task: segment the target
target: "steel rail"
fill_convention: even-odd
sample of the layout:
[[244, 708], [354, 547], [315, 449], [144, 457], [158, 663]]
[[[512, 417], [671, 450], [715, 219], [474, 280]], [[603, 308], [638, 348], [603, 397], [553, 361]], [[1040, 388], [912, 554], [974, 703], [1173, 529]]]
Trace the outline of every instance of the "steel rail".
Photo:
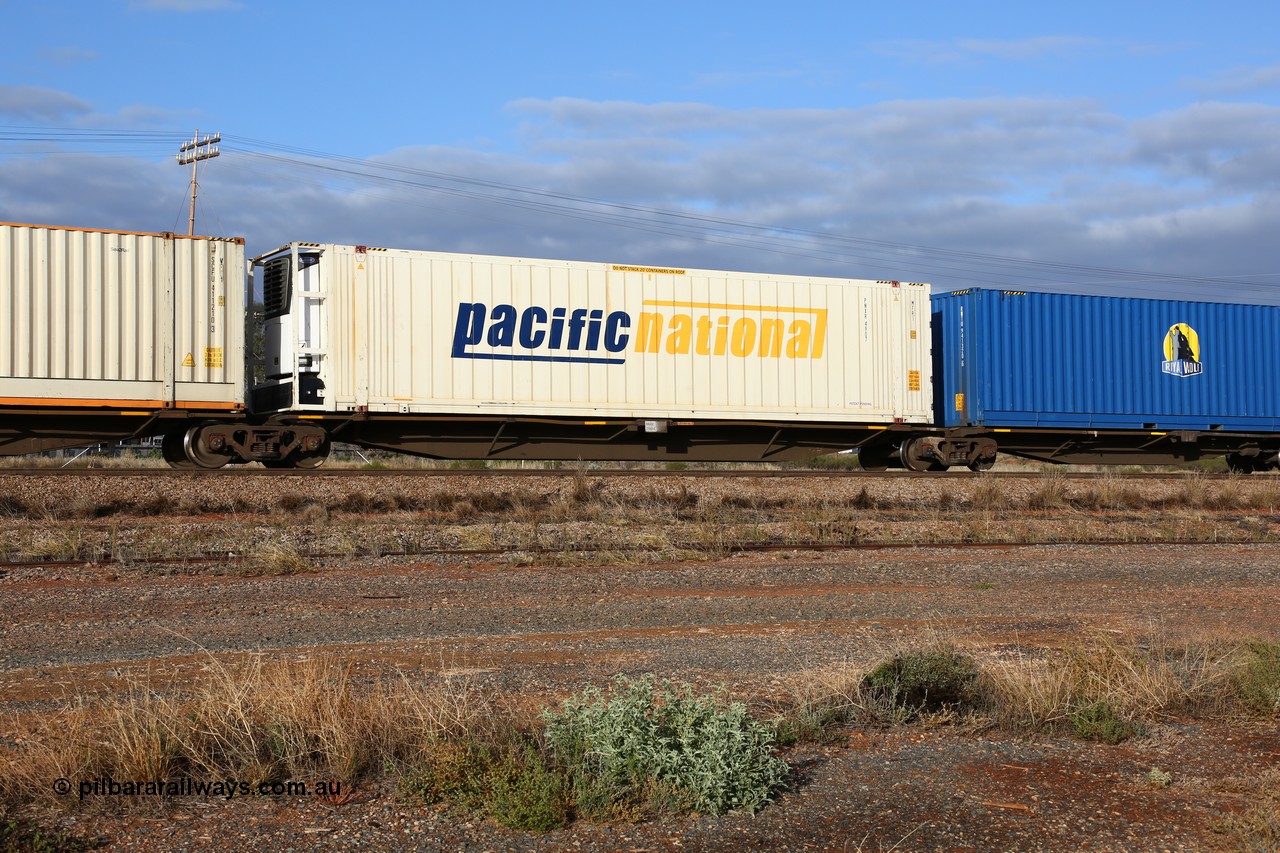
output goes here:
[[[303, 470], [254, 468], [200, 470], [159, 468], [0, 468], [0, 476], [43, 477], [90, 477], [111, 478], [134, 477], [185, 478], [217, 477], [222, 478], [357, 478], [417, 477], [430, 478], [557, 478], [582, 476], [606, 478], [758, 478], [919, 479], [1044, 479], [1047, 472], [993, 471], [977, 473], [966, 471], [935, 472], [793, 469], [694, 469], [677, 471], [609, 468], [511, 469], [421, 469], [417, 468], [353, 469], [326, 468]], [[1114, 478], [1141, 480], [1187, 479], [1193, 477], [1212, 480], [1230, 479], [1242, 475], [1228, 474], [1208, 474], [1186, 471], [1150, 472], [1077, 472], [1052, 470], [1050, 475], [1072, 480], [1090, 480]]]
[[[964, 542], [960, 541], [927, 543], [907, 542], [783, 542], [741, 543], [711, 546], [701, 543], [673, 543], [661, 549], [644, 546], [591, 546], [560, 548], [535, 548], [518, 546], [468, 549], [427, 548], [408, 551], [350, 552], [298, 554], [304, 560], [369, 559], [433, 556], [456, 557], [487, 557], [517, 554], [548, 556], [590, 553], [661, 553], [673, 551], [696, 551], [727, 554], [790, 551], [902, 551], [932, 549], [953, 550], [993, 550], [1002, 551], [1047, 547], [1137, 547], [1164, 546], [1181, 547], [1274, 544], [1241, 540], [1141, 540], [1098, 539], [1073, 541], [1047, 540], [1016, 542]], [[68, 560], [29, 560], [0, 562], [0, 576], [7, 571], [36, 568], [73, 568], [120, 565], [181, 565], [234, 564], [250, 562], [260, 558], [252, 554], [195, 555], [138, 557], [104, 555]]]

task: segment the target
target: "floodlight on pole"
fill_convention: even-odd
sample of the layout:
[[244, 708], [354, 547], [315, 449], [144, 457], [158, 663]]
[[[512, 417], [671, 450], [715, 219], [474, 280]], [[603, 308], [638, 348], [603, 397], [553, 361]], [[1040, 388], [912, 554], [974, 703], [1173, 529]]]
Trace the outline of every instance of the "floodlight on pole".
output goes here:
[[197, 191], [197, 162], [204, 160], [211, 159], [219, 156], [219, 150], [215, 144], [221, 141], [220, 132], [208, 135], [201, 139], [197, 130], [195, 137], [182, 143], [177, 158], [179, 165], [191, 165], [192, 169], [189, 227], [189, 236], [194, 234], [195, 211]]

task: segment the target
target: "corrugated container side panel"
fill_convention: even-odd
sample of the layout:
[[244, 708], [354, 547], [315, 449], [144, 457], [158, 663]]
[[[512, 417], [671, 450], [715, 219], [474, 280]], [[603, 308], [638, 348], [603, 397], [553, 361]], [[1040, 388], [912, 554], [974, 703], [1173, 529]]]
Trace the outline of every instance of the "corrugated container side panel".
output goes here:
[[[387, 290], [391, 280], [385, 259], [374, 255], [365, 262], [364, 290], [364, 306], [370, 329], [380, 329], [391, 332], [384, 309], [384, 304], [388, 296]], [[385, 346], [371, 350], [366, 368], [368, 385], [371, 394], [387, 394], [388, 390], [383, 376], [384, 370], [390, 369], [391, 362]], [[391, 340], [389, 333], [386, 342], [390, 344]]]
[[889, 341], [881, 336], [886, 335], [891, 316], [895, 308], [894, 299], [900, 295], [888, 290], [869, 293], [865, 309], [868, 313], [855, 329], [855, 334], [860, 334], [864, 344], [871, 344], [869, 351], [872, 357], [871, 363], [872, 371], [869, 379], [872, 385], [871, 398], [893, 399], [896, 395], [895, 374], [902, 368], [895, 361], [891, 346], [885, 346]]
[[[45, 271], [50, 276], [33, 288], [29, 296], [29, 313], [31, 333], [30, 360], [28, 366], [28, 375], [35, 377], [51, 377], [52, 349], [56, 344], [56, 335], [52, 329], [57, 321], [51, 316], [49, 302], [50, 290], [57, 286], [57, 281], [51, 277], [60, 273], [59, 267], [60, 253], [51, 246], [46, 255]], [[60, 235], [50, 235], [55, 243]]]
[[173, 274], [171, 284], [174, 309], [173, 328], [175, 359], [178, 363], [175, 380], [182, 382], [196, 382], [202, 378], [204, 355], [199, 346], [201, 335], [199, 328], [202, 318], [199, 313], [199, 307], [203, 301], [201, 293], [195, 292], [200, 287], [203, 276], [194, 268], [195, 261], [189, 240], [175, 246], [177, 250], [173, 265]]
[[[242, 396], [243, 336], [243, 246], [235, 241], [173, 238], [162, 235], [0, 224], [0, 328], [8, 333], [0, 351], [0, 396], [26, 399], [131, 401], [154, 403], [164, 399], [165, 381], [175, 370], [164, 363], [165, 352], [172, 350], [175, 327], [195, 348], [189, 391], [179, 391], [177, 400], [239, 402]], [[189, 279], [191, 292], [178, 291], [183, 298], [181, 323], [174, 320], [173, 279], [176, 268]], [[236, 319], [227, 321], [228, 309]]]
[[[580, 305], [599, 306], [603, 316], [607, 316], [608, 293], [603, 287], [602, 272], [599, 268], [578, 267], [572, 270], [570, 275], [577, 280], [582, 293]], [[610, 395], [609, 386], [615, 382], [607, 370], [589, 368], [583, 371], [586, 375], [582, 393], [582, 402], [594, 402], [607, 403]], [[625, 372], [617, 378], [617, 384], [625, 385]]]
[[[713, 381], [711, 389], [723, 388], [718, 398], [713, 396], [711, 404], [718, 407], [730, 407], [751, 408], [747, 378], [748, 367], [746, 359], [735, 357], [714, 360], [713, 365], [723, 377], [723, 385]], [[719, 299], [729, 303], [735, 294], [752, 296], [752, 305], [759, 305], [760, 287], [758, 282], [730, 276], [718, 279], [717, 287], [720, 292]], [[740, 311], [740, 316], [757, 324], [758, 309]], [[746, 335], [746, 323], [738, 327], [738, 346], [741, 351]], [[728, 350], [732, 351], [734, 335], [732, 325], [726, 332]], [[751, 376], [756, 376], [763, 365], [757, 362], [751, 365]]]
[[[158, 236], [92, 232], [24, 226], [3, 226], [4, 284], [0, 291], [0, 309], [9, 342], [0, 355], [0, 375], [15, 379], [156, 381], [160, 370], [152, 357], [156, 318], [150, 298], [154, 287], [155, 254], [166, 254]], [[68, 396], [67, 389], [53, 387], [58, 396]]]
[[18, 344], [15, 332], [17, 324], [15, 318], [15, 289], [12, 284], [22, 275], [19, 271], [23, 263], [22, 249], [11, 228], [0, 228], [0, 249], [3, 253], [0, 257], [0, 283], [5, 284], [0, 289], [0, 331], [3, 335], [0, 339], [0, 376], [12, 375], [15, 370], [16, 349]]
[[[450, 314], [452, 301], [450, 264], [446, 260], [430, 258], [418, 262], [428, 270], [425, 280], [419, 281], [418, 286], [428, 288], [429, 297], [421, 315], [415, 315], [414, 333], [415, 337], [414, 349], [426, 345], [432, 353], [442, 352], [446, 344], [440, 337], [441, 332], [437, 324], [439, 316]], [[435, 394], [450, 400], [458, 394], [453, 382], [452, 369], [447, 359], [432, 358], [424, 371], [428, 376], [428, 381], [415, 389], [415, 399], [429, 399]]]
[[[433, 297], [430, 263], [416, 262], [406, 258], [401, 261], [412, 277], [409, 287], [410, 308], [402, 312], [409, 330], [404, 340], [399, 342], [398, 359], [412, 360], [412, 347], [425, 344], [435, 350], [434, 330], [430, 324]], [[421, 398], [432, 386], [432, 374], [435, 364], [417, 364], [406, 394], [411, 400]]]
[[388, 330], [390, 345], [384, 350], [387, 360], [380, 365], [376, 375], [377, 396], [394, 399], [405, 397], [400, 386], [411, 384], [414, 367], [413, 362], [400, 363], [393, 343], [399, 340], [404, 327], [399, 318], [396, 305], [411, 310], [408, 287], [411, 282], [401, 277], [397, 258], [390, 258], [388, 263], [378, 265], [383, 278], [378, 282], [377, 299], [374, 308], [379, 321], [378, 327]]
[[[627, 401], [637, 396], [642, 401], [646, 395], [642, 369], [628, 369], [615, 378], [609, 377], [609, 381], [604, 382], [605, 392], [599, 399], [605, 400], [612, 408], [626, 405]], [[594, 267], [589, 270], [592, 300], [602, 305], [606, 317], [615, 311], [624, 309], [626, 304], [627, 285], [624, 280], [617, 287], [611, 286], [610, 271], [602, 268]]]
[[[737, 405], [742, 405], [730, 383], [731, 359], [720, 357], [700, 360], [706, 367], [708, 379], [703, 387], [703, 397], [698, 402], [716, 409], [722, 409]], [[735, 300], [730, 297], [727, 278], [719, 276], [705, 276], [704, 280], [708, 291], [709, 301], [716, 304], [740, 303], [746, 296], [754, 305], [758, 300], [758, 293], [743, 293], [739, 291]], [[717, 327], [713, 333], [718, 339], [722, 331]], [[713, 344], [714, 352], [719, 345]]]
[[35, 315], [32, 294], [48, 286], [49, 264], [48, 256], [53, 248], [44, 241], [52, 242], [62, 235], [40, 232], [26, 235], [33, 239], [25, 246], [27, 251], [26, 264], [23, 272], [31, 278], [17, 283], [20, 289], [16, 301], [15, 319], [20, 325], [17, 333], [21, 346], [16, 354], [14, 376], [35, 377], [34, 353], [42, 344], [44, 333], [44, 321]]
[[[745, 405], [752, 408], [762, 409], [767, 405], [766, 401], [782, 401], [788, 383], [782, 377], [783, 366], [779, 360], [770, 358], [759, 359], [754, 383], [746, 373], [745, 363], [743, 381], [746, 387]], [[758, 285], [758, 305], [780, 304], [778, 294], [780, 283], [772, 281], [760, 281]], [[770, 319], [764, 312], [763, 307], [748, 313], [756, 325], [753, 345], [758, 353], [764, 345], [763, 340], [766, 324]]]
[[[243, 394], [243, 246], [232, 241], [175, 238], [173, 284], [175, 340], [174, 357], [178, 363], [176, 375], [178, 400], [188, 402], [241, 402]], [[167, 273], [157, 269], [152, 276], [159, 282]]]
[[[1280, 356], [1279, 309], [1273, 307], [1031, 293], [1023, 296], [979, 290], [934, 298], [941, 330], [939, 417], [945, 425], [1187, 429], [1272, 429], [1280, 426], [1280, 379], [1271, 367]], [[1176, 333], [1188, 339], [1195, 358], [1170, 358], [1163, 350]], [[966, 394], [966, 414], [955, 411], [954, 394]]]
[[[139, 249], [135, 239], [121, 240], [127, 246], [109, 246], [100, 241], [94, 241], [94, 249], [112, 285], [104, 293], [102, 309], [103, 320], [99, 327], [103, 331], [100, 369], [102, 379], [122, 380], [123, 340], [121, 325], [121, 309], [137, 287], [154, 286], [154, 278], [144, 282], [141, 277], [142, 271], [138, 262]], [[127, 251], [114, 251], [122, 247]]]
[[844, 321], [850, 324], [844, 336], [846, 344], [859, 352], [859, 357], [855, 359], [856, 383], [852, 396], [852, 400], [861, 401], [868, 398], [889, 400], [891, 396], [891, 383], [893, 378], [887, 373], [891, 369], [885, 358], [886, 354], [871, 343], [878, 331], [870, 328], [873, 318], [881, 312], [884, 294], [860, 288], [851, 298], [853, 311], [844, 313]]
[[355, 302], [356, 296], [354, 270], [349, 256], [326, 251], [321, 260], [328, 272], [327, 281], [322, 281], [322, 289], [331, 294], [324, 304], [330, 324], [331, 353], [324, 368], [332, 374], [327, 381], [326, 399], [343, 406], [356, 406], [356, 381], [354, 372], [357, 360], [355, 329]]
[[[827, 392], [827, 377], [839, 376], [841, 390], [845, 389], [844, 360], [830, 357], [830, 349], [833, 336], [830, 324], [840, 318], [838, 300], [839, 288], [804, 283], [800, 286], [804, 294], [798, 304], [812, 307], [825, 313], [808, 318], [812, 326], [811, 349], [818, 346], [822, 337], [824, 370], [810, 370], [811, 363], [797, 359], [797, 369], [803, 378], [803, 385], [808, 391], [808, 402], [797, 401], [797, 410], [823, 410], [844, 409], [843, 394], [833, 399]], [[889, 377], [895, 385], [902, 381], [902, 376]], [[891, 408], [894, 401], [890, 398], [884, 398], [885, 403]], [[855, 383], [849, 386], [852, 391], [858, 387]], [[885, 322], [892, 322], [891, 317], [884, 317]], [[824, 326], [826, 331], [819, 331], [819, 325]]]
[[392, 382], [390, 393], [397, 400], [412, 400], [418, 366], [412, 361], [413, 321], [415, 302], [416, 271], [413, 264], [406, 258], [392, 258], [392, 281], [394, 293], [384, 306], [384, 311], [389, 312], [388, 320], [393, 335], [394, 347], [391, 351], [394, 365], [405, 365], [407, 369], [397, 372], [390, 372], [387, 381]]

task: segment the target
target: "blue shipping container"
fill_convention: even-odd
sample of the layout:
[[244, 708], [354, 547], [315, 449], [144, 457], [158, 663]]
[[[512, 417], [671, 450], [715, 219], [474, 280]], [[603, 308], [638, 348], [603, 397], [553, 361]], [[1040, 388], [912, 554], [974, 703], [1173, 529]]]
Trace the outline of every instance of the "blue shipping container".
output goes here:
[[971, 289], [932, 297], [935, 412], [942, 426], [1259, 431], [1280, 431], [1280, 311], [1279, 307]]

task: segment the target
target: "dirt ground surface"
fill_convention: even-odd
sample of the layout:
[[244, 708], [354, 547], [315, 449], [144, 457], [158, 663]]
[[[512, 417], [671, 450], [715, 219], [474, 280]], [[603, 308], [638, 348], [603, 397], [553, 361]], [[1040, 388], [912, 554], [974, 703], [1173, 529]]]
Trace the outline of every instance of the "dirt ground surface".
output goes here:
[[[1280, 543], [1237, 544], [990, 547], [831, 552], [783, 551], [690, 562], [547, 564], [543, 561], [401, 556], [325, 558], [294, 574], [258, 575], [203, 568], [119, 564], [11, 567], [0, 574], [0, 745], [13, 749], [17, 722], [81, 697], [119, 693], [140, 682], [180, 685], [202, 677], [213, 661], [256, 653], [275, 658], [336, 654], [370, 671], [392, 668], [412, 677], [462, 673], [492, 688], [551, 698], [621, 674], [657, 673], [760, 702], [788, 697], [798, 679], [833, 668], [871, 664], [899, 641], [938, 631], [980, 656], [1009, 657], [1082, 642], [1097, 634], [1278, 636], [1280, 627]], [[795, 771], [790, 788], [755, 816], [667, 818], [634, 825], [575, 825], [545, 834], [511, 831], [410, 802], [374, 782], [343, 798], [169, 799], [162, 810], [69, 809], [55, 817], [58, 828], [113, 850], [339, 849], [384, 850], [1233, 850], [1220, 821], [1250, 805], [1249, 781], [1280, 768], [1280, 735], [1273, 721], [1166, 719], [1143, 737], [1116, 746], [953, 726], [847, 729], [828, 745], [802, 745], [783, 754]], [[249, 516], [202, 519], [205, 526], [262, 524]], [[1158, 789], [1147, 782], [1153, 767], [1169, 774], [1172, 783]], [[182, 529], [177, 517], [136, 521]], [[11, 518], [0, 533], [39, 524]]]

